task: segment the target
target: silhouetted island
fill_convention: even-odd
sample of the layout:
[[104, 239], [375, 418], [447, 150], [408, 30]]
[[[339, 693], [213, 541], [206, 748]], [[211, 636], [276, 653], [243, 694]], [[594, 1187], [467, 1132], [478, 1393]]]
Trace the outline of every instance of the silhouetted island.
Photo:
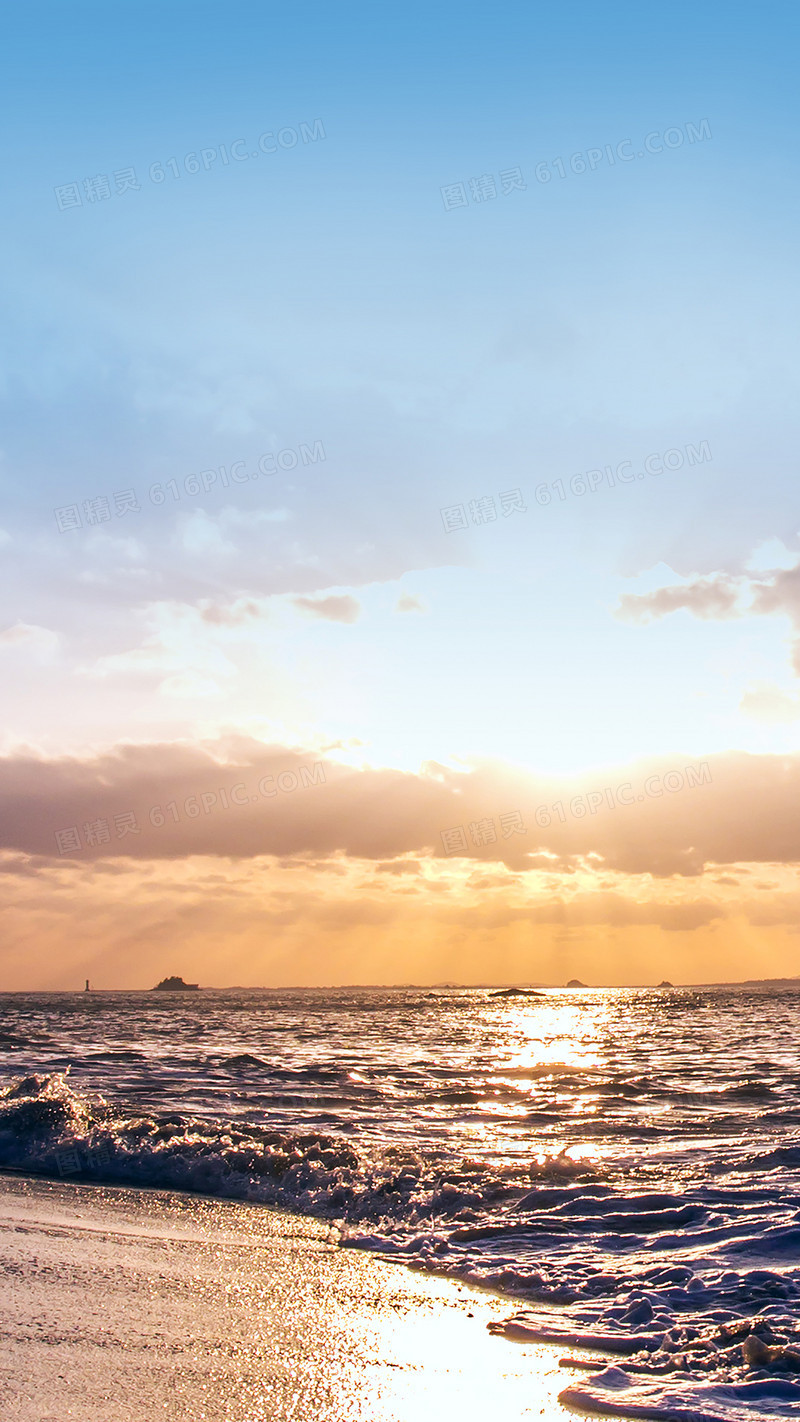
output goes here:
[[533, 989], [518, 987], [506, 987], [494, 991], [490, 993], [490, 997], [497, 998], [524, 997], [541, 997], [543, 994]]
[[566, 985], [567, 988], [584, 988], [588, 985], [577, 979], [571, 979]]
[[675, 985], [668, 980], [664, 980], [658, 984], [658, 988], [671, 988]]
[[171, 976], [165, 978], [156, 985], [152, 990], [169, 990], [190, 991], [199, 990], [199, 985], [196, 983], [187, 983], [179, 976]]

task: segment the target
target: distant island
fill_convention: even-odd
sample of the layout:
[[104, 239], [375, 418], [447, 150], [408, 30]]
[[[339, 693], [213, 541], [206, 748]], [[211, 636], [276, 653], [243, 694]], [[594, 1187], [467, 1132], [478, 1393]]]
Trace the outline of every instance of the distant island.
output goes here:
[[151, 990], [174, 991], [172, 990], [185, 991], [192, 991], [199, 990], [199, 985], [196, 983], [186, 983], [181, 976], [168, 976], [161, 981]]
[[586, 984], [581, 981], [577, 979], [571, 979], [566, 985], [567, 988], [585, 988]]
[[497, 998], [524, 997], [543, 997], [542, 993], [536, 990], [528, 988], [508, 986], [504, 988], [498, 989], [490, 993], [490, 997]]
[[794, 988], [800, 987], [800, 978], [794, 977], [745, 980], [739, 983], [729, 984], [722, 984], [725, 986], [731, 985], [738, 986], [783, 986]]
[[675, 985], [668, 980], [662, 980], [657, 986], [660, 988], [671, 988]]

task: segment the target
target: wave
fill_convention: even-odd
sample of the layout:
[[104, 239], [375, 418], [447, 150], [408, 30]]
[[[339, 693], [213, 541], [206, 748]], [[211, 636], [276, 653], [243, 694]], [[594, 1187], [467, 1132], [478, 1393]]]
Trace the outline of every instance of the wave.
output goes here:
[[[800, 1340], [797, 1329], [800, 1282], [800, 1201], [791, 1172], [800, 1159], [796, 1142], [744, 1157], [752, 1178], [740, 1185], [690, 1184], [679, 1190], [634, 1188], [604, 1175], [600, 1161], [574, 1159], [567, 1150], [531, 1156], [526, 1168], [471, 1159], [445, 1160], [439, 1150], [382, 1144], [314, 1130], [272, 1129], [247, 1122], [203, 1119], [180, 1112], [152, 1114], [76, 1092], [64, 1074], [30, 1074], [0, 1091], [0, 1168], [71, 1179], [183, 1190], [263, 1204], [335, 1221], [340, 1246], [374, 1250], [393, 1259], [490, 1288], [517, 1299], [520, 1309], [492, 1328], [510, 1340], [549, 1342], [606, 1355], [569, 1361], [591, 1375], [566, 1389], [561, 1400], [569, 1406], [613, 1415], [732, 1422], [760, 1415], [800, 1416]], [[247, 1054], [223, 1059], [234, 1071]]]
[[30, 1075], [0, 1092], [0, 1166], [22, 1171], [143, 1186], [190, 1190], [227, 1198], [245, 1199], [318, 1213], [351, 1208], [355, 1191], [351, 1182], [361, 1162], [348, 1141], [317, 1132], [289, 1133], [256, 1127], [204, 1122], [178, 1114], [156, 1116], [124, 1114], [101, 1096], [91, 1099], [72, 1091], [64, 1074]]

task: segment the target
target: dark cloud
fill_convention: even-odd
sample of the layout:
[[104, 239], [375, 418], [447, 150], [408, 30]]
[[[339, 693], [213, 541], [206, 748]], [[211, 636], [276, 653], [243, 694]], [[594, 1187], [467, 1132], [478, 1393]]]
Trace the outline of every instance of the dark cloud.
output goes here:
[[699, 875], [707, 864], [728, 865], [739, 862], [800, 862], [800, 756], [757, 756], [728, 752], [698, 764], [677, 756], [639, 761], [594, 779], [541, 777], [498, 762], [481, 762], [461, 771], [437, 765], [416, 774], [373, 768], [354, 768], [289, 749], [241, 739], [211, 745], [127, 745], [93, 759], [48, 759], [21, 754], [0, 758], [0, 847], [58, 858], [57, 831], [77, 830], [81, 845], [74, 858], [176, 859], [191, 855], [251, 857], [374, 859], [383, 867], [406, 856], [432, 855], [457, 861], [504, 862], [510, 869], [574, 873], [588, 861], [601, 871], [688, 877]]

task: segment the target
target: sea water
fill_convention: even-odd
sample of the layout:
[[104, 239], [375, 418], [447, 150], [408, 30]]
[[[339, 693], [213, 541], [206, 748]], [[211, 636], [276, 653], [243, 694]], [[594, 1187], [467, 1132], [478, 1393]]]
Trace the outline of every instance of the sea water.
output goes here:
[[564, 1402], [614, 1415], [711, 1419], [800, 1416], [800, 988], [553, 990], [499, 997], [491, 989], [427, 988], [0, 995], [0, 1166], [60, 1177], [192, 1190], [327, 1217], [342, 1246], [365, 1248], [495, 1289], [510, 1297], [509, 1318], [496, 1329], [512, 1339], [556, 1339], [585, 1366], [563, 1393]]

